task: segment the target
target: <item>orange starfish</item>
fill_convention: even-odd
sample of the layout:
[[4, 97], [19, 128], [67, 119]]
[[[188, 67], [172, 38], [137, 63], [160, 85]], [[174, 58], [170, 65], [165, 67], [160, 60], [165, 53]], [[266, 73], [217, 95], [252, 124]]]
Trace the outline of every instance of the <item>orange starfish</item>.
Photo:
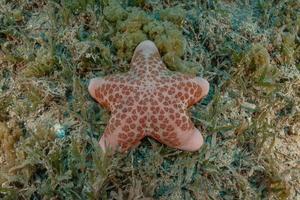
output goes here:
[[187, 113], [187, 108], [191, 106], [197, 102], [208, 93], [209, 88], [209, 84], [206, 80], [199, 77], [194, 77], [169, 71], [162, 61], [157, 48], [153, 42], [148, 40], [141, 42], [136, 48], [131, 63], [131, 68], [129, 72], [121, 75], [113, 75], [102, 78], [95, 78], [91, 80], [88, 89], [90, 94], [94, 98], [104, 107], [111, 111], [111, 117], [105, 130], [104, 134], [99, 142], [101, 147], [104, 151], [108, 148], [113, 150], [125, 151], [138, 145], [145, 136], [149, 136], [168, 146], [189, 151], [194, 151], [199, 149], [203, 143], [203, 138], [199, 130], [195, 128]]

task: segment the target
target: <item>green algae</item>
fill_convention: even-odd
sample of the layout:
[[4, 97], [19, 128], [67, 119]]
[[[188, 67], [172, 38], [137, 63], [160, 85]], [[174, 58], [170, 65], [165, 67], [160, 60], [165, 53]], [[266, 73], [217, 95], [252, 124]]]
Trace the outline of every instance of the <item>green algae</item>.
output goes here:
[[[284, 2], [270, 1], [237, 2], [233, 1], [141, 1], [137, 0], [121, 1], [109, 1], [78, 0], [74, 1], [27, 1], [1, 2], [0, 29], [0, 160], [0, 199], [199, 199], [277, 199], [298, 198], [296, 191], [299, 177], [295, 160], [284, 149], [275, 147], [282, 138], [290, 142], [296, 133], [299, 116], [297, 109], [299, 98], [299, 42], [298, 38], [299, 26], [298, 1], [289, 0]], [[98, 144], [110, 115], [92, 100], [87, 91], [88, 80], [93, 77], [126, 71], [136, 44], [148, 38], [155, 42], [168, 68], [175, 71], [200, 75], [208, 78], [211, 87], [208, 97], [191, 109], [191, 117], [197, 127], [204, 135], [205, 143], [201, 150], [193, 153], [177, 151], [148, 138], [143, 140], [141, 145], [127, 154], [105, 157]], [[56, 127], [63, 127], [65, 134], [60, 136]]]
[[133, 54], [133, 51], [138, 44], [143, 41], [147, 39], [147, 36], [140, 30], [133, 33], [130, 33], [118, 34], [112, 39], [113, 41], [114, 47], [116, 47], [118, 49], [117, 54], [120, 58], [123, 58], [127, 60], [130, 60]]
[[[282, 56], [282, 60], [284, 63], [293, 64], [295, 63], [295, 59], [299, 59], [299, 55], [296, 49], [297, 47], [295, 34], [289, 33], [286, 33], [282, 34], [282, 43], [281, 48]], [[299, 47], [298, 48], [299, 50]]]
[[[181, 31], [177, 29], [176, 28], [172, 23], [168, 22], [163, 22], [160, 26], [164, 27], [163, 28], [163, 32], [162, 32], [155, 37], [153, 39], [158, 48], [162, 53], [163, 55], [169, 53], [173, 53], [177, 56], [179, 57], [183, 56], [185, 49], [185, 47], [186, 43]], [[156, 29], [158, 28], [153, 28]]]
[[105, 15], [105, 19], [109, 21], [110, 22], [116, 22], [120, 20], [122, 20], [126, 18], [128, 14], [122, 7], [118, 2], [119, 1], [112, 0], [114, 1], [109, 1], [108, 5], [104, 7], [103, 12], [104, 17]]
[[162, 57], [167, 66], [172, 70], [190, 73], [190, 68], [187, 63], [180, 58], [183, 56], [186, 49], [186, 41], [182, 33], [173, 23], [169, 22], [161, 22], [154, 20], [146, 25], [143, 30], [149, 35], [150, 39], [154, 41], [163, 57]]
[[118, 31], [123, 32], [133, 33], [134, 32], [142, 29], [142, 27], [150, 21], [150, 20], [146, 13], [143, 11], [137, 8], [133, 8], [127, 11], [129, 12], [127, 19], [124, 21], [117, 21], [117, 23], [116, 27]]
[[[115, 2], [113, 2], [103, 9], [107, 20], [116, 24], [116, 29], [117, 33], [112, 37], [112, 44], [117, 50], [117, 55], [122, 59], [130, 60], [133, 54], [134, 48], [142, 41], [148, 39], [153, 40], [162, 54], [163, 55], [168, 54], [164, 60], [169, 61], [165, 63], [172, 69], [184, 72], [184, 67], [185, 63], [180, 60], [184, 53], [186, 42], [180, 27], [184, 21], [185, 13], [183, 9], [179, 7], [165, 9], [159, 13], [161, 20], [157, 20], [139, 8], [135, 7], [124, 10], [121, 5]], [[180, 64], [171, 61], [171, 57], [175, 56], [173, 59], [181, 63]], [[115, 13], [113, 18], [109, 17], [108, 13]]]
[[174, 7], [171, 7], [164, 9], [160, 11], [160, 19], [171, 22], [178, 26], [182, 26], [185, 20], [186, 14], [186, 10], [178, 6]]
[[5, 123], [1, 122], [0, 125], [0, 138], [1, 154], [2, 154], [7, 166], [10, 167], [14, 166], [16, 161], [16, 152], [15, 145], [18, 141], [20, 139], [21, 133], [20, 129], [12, 129], [14, 126], [14, 124], [10, 124], [11, 128], [8, 127]]

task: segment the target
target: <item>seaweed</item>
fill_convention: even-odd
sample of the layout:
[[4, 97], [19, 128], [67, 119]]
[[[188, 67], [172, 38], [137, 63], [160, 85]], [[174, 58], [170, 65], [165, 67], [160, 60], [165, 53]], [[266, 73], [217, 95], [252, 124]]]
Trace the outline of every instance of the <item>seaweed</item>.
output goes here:
[[[76, 0], [20, 1], [1, 1], [0, 14], [0, 199], [282, 199], [299, 199], [299, 120], [300, 84], [299, 55], [299, 1], [294, 0], [280, 1], [197, 1], [89, 0]], [[102, 152], [98, 143], [109, 119], [109, 113], [101, 107], [88, 95], [87, 86], [91, 78], [127, 71], [134, 50], [138, 43], [147, 39], [154, 41], [165, 63], [170, 70], [199, 75], [208, 79], [211, 85], [208, 97], [190, 109], [192, 119], [206, 141], [198, 152], [183, 152], [168, 147], [150, 138], [145, 138], [140, 146], [124, 154], [107, 155]]]

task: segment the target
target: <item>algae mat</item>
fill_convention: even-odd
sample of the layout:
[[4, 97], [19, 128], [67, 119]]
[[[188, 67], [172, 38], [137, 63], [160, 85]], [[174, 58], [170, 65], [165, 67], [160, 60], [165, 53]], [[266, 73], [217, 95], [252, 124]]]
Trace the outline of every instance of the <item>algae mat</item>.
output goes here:
[[[300, 3], [296, 0], [245, 1], [223, 0], [195, 1], [145, 0], [50, 0], [0, 0], [0, 176], [0, 199], [189, 199], [300, 199], [300, 134], [300, 28]], [[204, 134], [205, 144], [199, 151], [192, 153], [184, 152], [169, 148], [149, 138], [143, 140], [141, 145], [127, 154], [118, 154], [111, 158], [104, 156], [98, 144], [110, 115], [90, 97], [87, 91], [88, 80], [95, 77], [127, 72], [133, 51], [137, 44], [146, 39], [150, 39], [157, 45], [165, 63], [170, 70], [202, 76], [209, 80], [211, 88], [207, 97], [200, 103], [190, 109], [190, 115], [197, 128]]]

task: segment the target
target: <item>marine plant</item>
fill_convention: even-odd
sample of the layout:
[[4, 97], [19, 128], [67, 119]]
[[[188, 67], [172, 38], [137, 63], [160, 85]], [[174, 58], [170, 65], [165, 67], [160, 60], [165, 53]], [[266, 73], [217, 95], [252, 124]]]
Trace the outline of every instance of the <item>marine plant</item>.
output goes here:
[[[0, 191], [1, 199], [196, 199], [299, 199], [299, 128], [300, 76], [299, 65], [299, 0], [276, 1], [214, 1], [171, 1], [125, 0], [119, 1], [97, 0], [40, 0], [0, 0]], [[103, 132], [110, 115], [92, 100], [87, 91], [88, 80], [97, 76], [126, 72], [129, 68], [129, 62], [136, 44], [145, 39], [150, 39], [155, 42], [169, 69], [200, 75], [208, 79], [211, 86], [208, 97], [191, 110], [191, 118], [206, 139], [202, 149], [195, 153], [176, 151], [149, 139], [144, 139], [139, 147], [125, 155], [120, 153], [112, 157], [104, 157], [97, 143]]]

